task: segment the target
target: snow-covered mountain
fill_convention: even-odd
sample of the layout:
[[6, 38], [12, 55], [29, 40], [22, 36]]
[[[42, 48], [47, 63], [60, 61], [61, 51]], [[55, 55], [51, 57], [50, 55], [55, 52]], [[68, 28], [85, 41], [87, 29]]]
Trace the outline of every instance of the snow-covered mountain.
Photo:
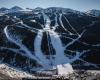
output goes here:
[[1, 9], [0, 7], [0, 13], [11, 13], [18, 12], [23, 10], [21, 7], [15, 6], [11, 8], [10, 9], [2, 7]]
[[15, 6], [11, 8], [10, 8], [8, 12], [10, 13], [17, 12], [23, 10], [21, 7]]
[[63, 14], [67, 14], [65, 13], [70, 14], [78, 14], [80, 16], [81, 15], [85, 15], [86, 14], [92, 16], [98, 16], [96, 17], [100, 16], [100, 10], [98, 10], [94, 9], [83, 12], [75, 10], [68, 8], [55, 7], [51, 7], [44, 9], [40, 7], [38, 7], [34, 9], [27, 8], [25, 9], [22, 8], [17, 6], [15, 6], [9, 9], [4, 7], [0, 8], [0, 13], [11, 13], [18, 12], [31, 11], [33, 10], [33, 12], [41, 12], [43, 10], [48, 13], [48, 12], [51, 13], [56, 11], [57, 12], [61, 13], [62, 11]]
[[82, 12], [68, 8], [55, 7], [50, 7], [46, 9], [45, 8], [46, 12], [55, 12], [55, 11], [60, 13], [61, 12], [67, 14], [65, 13], [69, 14], [68, 13], [70, 14], [72, 13], [79, 14], [77, 13], [82, 13]]
[[0, 16], [0, 62], [5, 63], [10, 66], [20, 70], [30, 72], [28, 73], [33, 73], [39, 71], [52, 70], [56, 70], [57, 68], [58, 74], [65, 74], [64, 70], [65, 72], [66, 70], [66, 74], [71, 73], [76, 69], [100, 69], [100, 63], [98, 60], [100, 56], [100, 29], [100, 17], [96, 17], [90, 16], [82, 12], [66, 8], [62, 8], [52, 7], [44, 9], [42, 8], [36, 8], [34, 9], [30, 12], [24, 13], [20, 12], [21, 8], [15, 7], [10, 9], [13, 11], [11, 12], [18, 11], [18, 13], [11, 13]]
[[100, 10], [93, 9], [88, 11], [87, 10], [86, 14], [98, 17], [100, 16]]
[[1, 8], [0, 9], [0, 13], [5, 13], [10, 9], [3, 7]]

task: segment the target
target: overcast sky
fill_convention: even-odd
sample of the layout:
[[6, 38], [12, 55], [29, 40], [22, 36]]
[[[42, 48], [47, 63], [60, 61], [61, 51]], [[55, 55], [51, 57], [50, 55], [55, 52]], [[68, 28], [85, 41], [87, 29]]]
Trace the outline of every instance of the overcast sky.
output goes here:
[[0, 0], [0, 7], [5, 7], [10, 8], [14, 6], [19, 6], [23, 8], [33, 8], [40, 7], [44, 8], [51, 7], [60, 7], [69, 8], [77, 10], [84, 11], [92, 9], [99, 9], [100, 11], [100, 0]]

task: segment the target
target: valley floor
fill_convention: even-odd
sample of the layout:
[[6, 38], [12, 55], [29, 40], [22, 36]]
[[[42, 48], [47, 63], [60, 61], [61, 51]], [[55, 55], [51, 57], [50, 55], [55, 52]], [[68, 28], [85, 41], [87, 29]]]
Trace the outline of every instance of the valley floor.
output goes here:
[[[0, 64], [0, 80], [2, 79], [3, 80], [7, 79], [14, 80], [12, 79], [16, 80], [20, 80], [23, 79], [21, 80], [26, 79], [36, 79], [34, 80], [45, 79], [49, 80], [53, 79], [54, 80], [58, 78], [62, 79], [66, 78], [65, 76], [55, 75], [48, 75], [39, 73], [35, 74], [29, 74], [25, 72], [20, 71], [13, 68], [9, 67], [8, 66], [4, 64]], [[71, 74], [70, 73], [67, 77], [69, 80], [74, 80], [72, 79], [76, 80], [74, 79], [81, 80], [81, 79], [84, 80], [95, 80], [93, 79], [98, 80], [100, 80], [100, 71], [96, 70], [86, 70], [88, 71], [80, 70], [75, 70], [75, 73]]]

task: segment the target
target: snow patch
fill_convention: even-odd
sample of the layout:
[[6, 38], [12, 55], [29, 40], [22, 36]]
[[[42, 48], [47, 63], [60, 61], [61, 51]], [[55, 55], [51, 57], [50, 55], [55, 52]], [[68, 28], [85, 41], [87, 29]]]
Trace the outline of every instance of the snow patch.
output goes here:
[[68, 63], [67, 64], [63, 64], [62, 66], [62, 64], [58, 65], [57, 66], [58, 75], [65, 76], [69, 74], [73, 73], [73, 69], [71, 65]]

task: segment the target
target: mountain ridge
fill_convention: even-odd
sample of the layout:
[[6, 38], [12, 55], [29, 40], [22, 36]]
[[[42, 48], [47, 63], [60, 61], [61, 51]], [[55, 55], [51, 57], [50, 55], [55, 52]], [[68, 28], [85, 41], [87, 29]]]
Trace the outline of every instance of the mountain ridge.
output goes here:
[[[85, 11], [81, 11], [75, 10], [69, 8], [57, 7], [51, 7], [45, 8], [37, 7], [33, 9], [31, 8], [29, 8], [31, 12], [32, 11], [36, 10], [34, 11], [39, 10], [37, 11], [42, 10], [50, 10], [50, 9], [64, 12], [70, 12], [80, 14], [86, 14], [92, 16], [98, 16], [96, 17], [100, 16], [100, 10], [93, 9]], [[28, 8], [24, 9], [18, 6], [14, 6], [14, 7], [7, 9], [9, 8], [3, 8], [5, 7], [0, 8], [0, 13], [10, 13], [22, 11], [26, 10], [26, 12]], [[3, 11], [2, 12], [2, 10], [3, 10]]]

